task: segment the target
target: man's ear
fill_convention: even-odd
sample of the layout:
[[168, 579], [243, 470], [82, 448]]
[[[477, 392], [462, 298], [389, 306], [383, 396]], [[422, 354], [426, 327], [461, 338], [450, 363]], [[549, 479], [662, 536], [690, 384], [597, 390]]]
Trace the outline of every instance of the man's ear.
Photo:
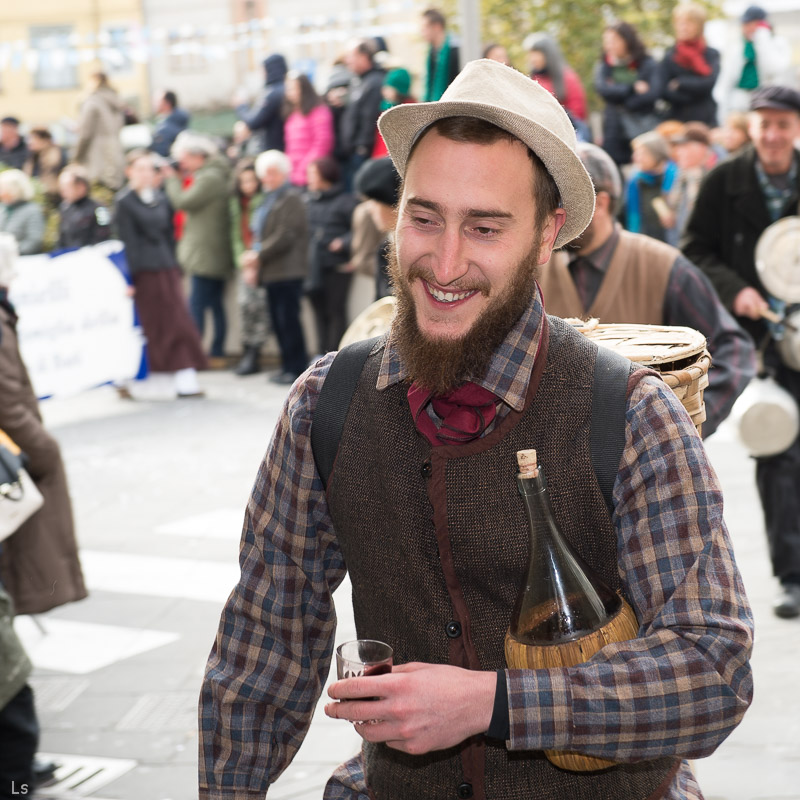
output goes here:
[[613, 216], [612, 211], [613, 202], [611, 195], [605, 191], [601, 190], [596, 192], [595, 201], [595, 216], [597, 213], [598, 209], [601, 209], [611, 216]]
[[543, 236], [537, 263], [541, 265], [545, 264], [550, 258], [555, 241], [562, 227], [566, 221], [566, 211], [562, 208], [557, 208], [550, 217], [543, 232]]

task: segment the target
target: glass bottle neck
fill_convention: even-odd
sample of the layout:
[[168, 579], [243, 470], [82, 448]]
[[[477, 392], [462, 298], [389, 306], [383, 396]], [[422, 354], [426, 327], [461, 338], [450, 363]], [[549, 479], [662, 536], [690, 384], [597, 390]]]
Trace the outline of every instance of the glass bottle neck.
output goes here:
[[537, 476], [517, 475], [518, 488], [524, 502], [529, 523], [531, 538], [531, 554], [525, 589], [519, 598], [511, 632], [528, 642], [564, 641], [582, 636], [603, 626], [620, 607], [621, 600], [581, 558], [573, 549], [561, 531], [553, 513], [544, 474], [540, 469]]

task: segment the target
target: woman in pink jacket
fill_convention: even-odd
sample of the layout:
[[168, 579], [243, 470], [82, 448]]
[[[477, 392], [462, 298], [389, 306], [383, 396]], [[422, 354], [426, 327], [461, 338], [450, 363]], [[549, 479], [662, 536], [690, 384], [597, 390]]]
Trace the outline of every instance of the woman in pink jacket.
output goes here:
[[292, 167], [290, 179], [295, 186], [305, 186], [307, 181], [307, 167], [311, 162], [331, 154], [334, 146], [334, 130], [333, 117], [329, 108], [317, 94], [307, 75], [293, 70], [287, 76], [285, 84], [285, 128], [285, 152], [291, 162]]

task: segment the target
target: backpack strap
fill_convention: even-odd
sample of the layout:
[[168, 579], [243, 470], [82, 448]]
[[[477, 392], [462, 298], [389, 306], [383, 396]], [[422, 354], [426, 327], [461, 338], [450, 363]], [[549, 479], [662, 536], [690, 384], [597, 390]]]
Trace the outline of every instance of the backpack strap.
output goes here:
[[349, 407], [364, 365], [369, 354], [381, 337], [376, 337], [355, 342], [339, 351], [332, 362], [322, 387], [312, 419], [310, 434], [311, 447], [318, 472], [326, 489], [333, 468]]
[[593, 468], [609, 512], [613, 512], [613, 489], [625, 443], [625, 418], [627, 407], [627, 386], [633, 363], [609, 348], [598, 346], [593, 383], [590, 446]]

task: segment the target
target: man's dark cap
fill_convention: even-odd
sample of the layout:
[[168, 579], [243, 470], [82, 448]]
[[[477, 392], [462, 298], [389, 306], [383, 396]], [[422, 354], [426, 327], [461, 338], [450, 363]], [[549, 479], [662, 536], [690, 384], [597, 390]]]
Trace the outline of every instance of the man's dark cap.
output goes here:
[[758, 6], [749, 6], [744, 12], [740, 21], [744, 24], [756, 21], [763, 21], [767, 19], [767, 14], [765, 10]]
[[357, 171], [354, 180], [355, 191], [360, 194], [389, 206], [396, 206], [399, 196], [400, 178], [390, 157], [368, 160]]
[[11, 116], [7, 116], [0, 119], [0, 124], [8, 124], [13, 125], [18, 127], [20, 125], [20, 121], [18, 118]]
[[792, 88], [783, 86], [764, 86], [755, 90], [751, 98], [750, 105], [750, 110], [756, 110], [768, 108], [780, 110], [788, 110], [800, 113], [800, 92]]

